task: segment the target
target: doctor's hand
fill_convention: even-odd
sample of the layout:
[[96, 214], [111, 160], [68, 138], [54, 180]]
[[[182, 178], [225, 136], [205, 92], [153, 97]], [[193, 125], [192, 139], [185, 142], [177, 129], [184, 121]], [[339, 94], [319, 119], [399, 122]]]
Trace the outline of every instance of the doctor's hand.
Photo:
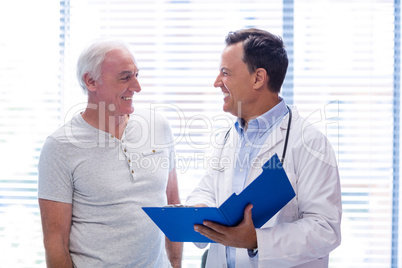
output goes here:
[[194, 230], [214, 241], [223, 245], [233, 247], [242, 248], [253, 249], [257, 248], [257, 238], [255, 228], [252, 219], [252, 213], [251, 211], [253, 206], [250, 204], [244, 209], [244, 218], [242, 222], [238, 225], [234, 227], [229, 227], [222, 225], [209, 221], [204, 221], [202, 225], [194, 224]]

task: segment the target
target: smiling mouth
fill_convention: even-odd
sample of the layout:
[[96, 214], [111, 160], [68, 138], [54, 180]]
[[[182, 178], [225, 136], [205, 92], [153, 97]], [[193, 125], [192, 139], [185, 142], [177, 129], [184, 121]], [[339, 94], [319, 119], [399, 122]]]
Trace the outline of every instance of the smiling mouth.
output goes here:
[[122, 99], [127, 100], [132, 100], [134, 98], [132, 97], [122, 97]]
[[223, 93], [224, 98], [229, 97], [231, 95], [228, 93]]

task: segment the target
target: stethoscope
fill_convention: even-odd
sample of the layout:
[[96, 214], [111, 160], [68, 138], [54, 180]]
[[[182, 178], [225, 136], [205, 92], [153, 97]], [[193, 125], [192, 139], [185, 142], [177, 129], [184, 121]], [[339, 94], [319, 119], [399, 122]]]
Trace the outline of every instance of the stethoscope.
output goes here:
[[[285, 159], [286, 152], [288, 143], [290, 129], [291, 125], [292, 117], [292, 112], [288, 105], [287, 107], [289, 114], [288, 125], [285, 138], [284, 146], [281, 160], [281, 164], [283, 164]], [[223, 148], [229, 136], [229, 134], [232, 128], [230, 128], [225, 135], [223, 145], [222, 144]], [[222, 166], [218, 168], [213, 168], [214, 170], [221, 171], [221, 172], [224, 171], [225, 167]], [[222, 147], [221, 156], [222, 154], [223, 149]]]

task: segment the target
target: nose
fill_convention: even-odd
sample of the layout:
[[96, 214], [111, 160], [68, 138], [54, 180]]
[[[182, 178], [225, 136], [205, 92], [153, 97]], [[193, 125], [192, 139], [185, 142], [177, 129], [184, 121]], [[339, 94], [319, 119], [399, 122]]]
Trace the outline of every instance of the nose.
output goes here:
[[131, 82], [129, 88], [130, 91], [133, 91], [138, 93], [139, 92], [142, 90], [139, 82], [137, 77], [133, 77], [131, 80]]
[[223, 84], [221, 80], [220, 75], [218, 75], [215, 80], [214, 84], [213, 84], [215, 88], [221, 87]]

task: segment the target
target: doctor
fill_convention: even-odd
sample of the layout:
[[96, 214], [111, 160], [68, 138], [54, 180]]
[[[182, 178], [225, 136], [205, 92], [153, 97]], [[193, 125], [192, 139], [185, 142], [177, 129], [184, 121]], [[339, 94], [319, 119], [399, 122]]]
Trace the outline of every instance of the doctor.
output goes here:
[[329, 253], [339, 245], [341, 240], [341, 193], [338, 169], [333, 149], [324, 135], [300, 117], [295, 108], [290, 109], [279, 95], [288, 65], [287, 55], [281, 38], [263, 30], [255, 29], [245, 29], [229, 33], [226, 39], [226, 45], [221, 56], [220, 70], [213, 86], [221, 88], [224, 98], [223, 110], [232, 114], [238, 118], [233, 127], [219, 137], [220, 148], [215, 148], [212, 159], [218, 165], [211, 164], [202, 180], [187, 199], [187, 205], [204, 206], [219, 206], [234, 192], [239, 193], [262, 172], [261, 166], [276, 153], [283, 161], [283, 166], [296, 193], [295, 197], [260, 229], [254, 228], [252, 217], [252, 205], [248, 205], [244, 211], [244, 219], [238, 226], [228, 227], [207, 221], [200, 225], [195, 225], [194, 229], [217, 243], [211, 244], [208, 254], [206, 267], [226, 267], [230, 268], [257, 267], [261, 268], [296, 267], [317, 268], [328, 267]]

